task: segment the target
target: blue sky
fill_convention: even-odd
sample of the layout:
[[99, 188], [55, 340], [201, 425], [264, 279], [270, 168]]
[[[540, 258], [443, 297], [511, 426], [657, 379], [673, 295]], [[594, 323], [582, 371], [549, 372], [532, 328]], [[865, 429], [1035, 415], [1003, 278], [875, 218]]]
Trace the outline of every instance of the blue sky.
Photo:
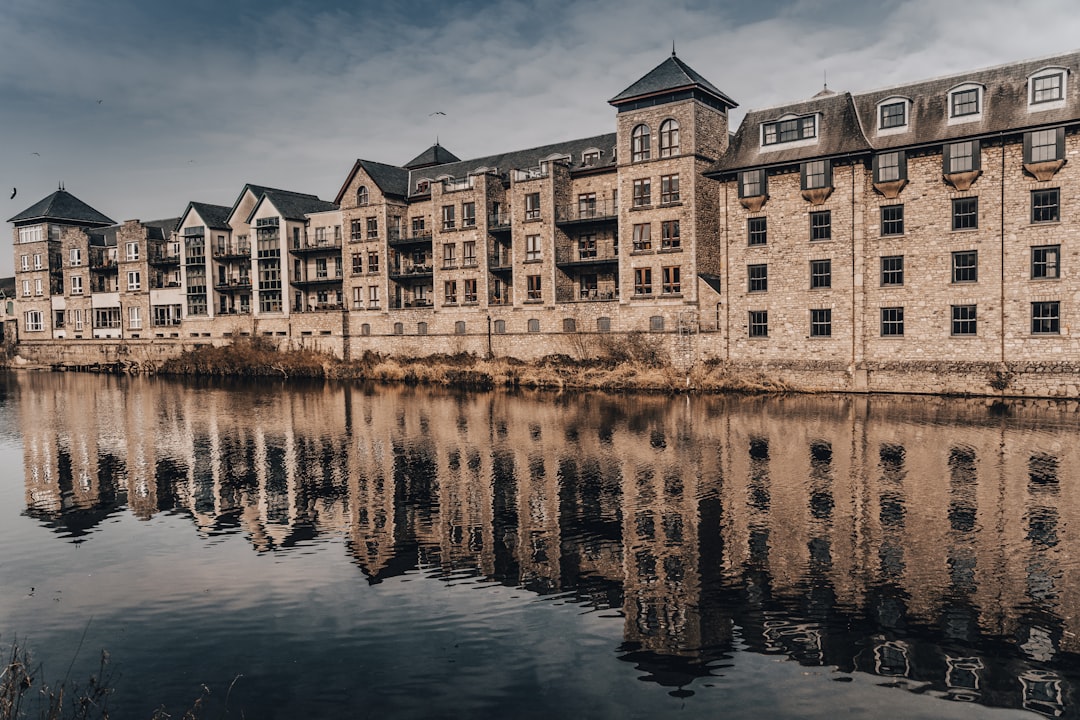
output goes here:
[[[820, 90], [825, 75], [832, 90], [864, 90], [1080, 48], [1080, 15], [1067, 0], [982, 0], [978, 3], [947, 0], [705, 2], [682, 0], [657, 3], [632, 0], [500, 2], [208, 0], [168, 3], [151, 0], [3, 0], [0, 11], [0, 183], [19, 191], [3, 210], [5, 220], [65, 184], [66, 189], [115, 220], [175, 217], [192, 200], [231, 205], [245, 181], [306, 192], [331, 200], [357, 157], [401, 165], [436, 140], [463, 159], [613, 131], [615, 111], [605, 102], [667, 57], [674, 39], [679, 57], [741, 104], [731, 117], [736, 124], [746, 109], [805, 99]], [[11, 274], [11, 252], [0, 252], [0, 274]]]

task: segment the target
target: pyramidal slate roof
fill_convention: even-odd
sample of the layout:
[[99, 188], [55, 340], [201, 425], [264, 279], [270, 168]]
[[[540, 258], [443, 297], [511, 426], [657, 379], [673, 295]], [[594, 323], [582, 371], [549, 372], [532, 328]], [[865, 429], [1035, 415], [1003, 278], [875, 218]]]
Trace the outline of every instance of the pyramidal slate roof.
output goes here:
[[681, 90], [695, 88], [700, 90], [733, 108], [739, 105], [727, 95], [677, 57], [673, 51], [672, 55], [644, 76], [609, 101], [613, 105], [618, 105], [638, 98]]
[[403, 166], [405, 169], [415, 169], [461, 161], [459, 158], [436, 142], [436, 143], [427, 149], [415, 158]]
[[93, 227], [113, 225], [114, 221], [63, 189], [59, 189], [52, 194], [11, 218], [7, 221], [17, 225], [27, 224], [31, 222], [48, 221]]

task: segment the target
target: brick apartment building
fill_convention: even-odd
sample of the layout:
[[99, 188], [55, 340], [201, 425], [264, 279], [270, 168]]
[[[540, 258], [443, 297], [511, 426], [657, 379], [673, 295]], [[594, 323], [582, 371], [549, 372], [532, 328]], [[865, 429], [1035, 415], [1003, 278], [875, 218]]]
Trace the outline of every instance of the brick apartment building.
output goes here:
[[786, 374], [794, 385], [858, 390], [885, 389], [1079, 395], [1080, 346], [1071, 336], [1080, 290], [1070, 274], [1080, 261], [1068, 200], [1079, 179], [1068, 159], [1080, 149], [1080, 54], [1073, 53], [858, 94], [823, 91], [805, 101], [749, 112], [733, 134], [727, 116], [737, 103], [673, 54], [609, 102], [617, 110], [614, 133], [464, 161], [437, 143], [401, 167], [357, 159], [333, 200], [247, 184], [231, 207], [191, 202], [178, 220], [117, 224], [62, 190], [13, 217], [20, 351], [48, 355], [62, 343], [96, 353], [92, 340], [152, 345], [165, 355], [189, 344], [253, 335], [352, 357], [369, 350], [415, 354], [468, 351], [532, 358], [553, 352], [582, 353], [599, 334], [655, 333], [681, 364], [707, 359]]

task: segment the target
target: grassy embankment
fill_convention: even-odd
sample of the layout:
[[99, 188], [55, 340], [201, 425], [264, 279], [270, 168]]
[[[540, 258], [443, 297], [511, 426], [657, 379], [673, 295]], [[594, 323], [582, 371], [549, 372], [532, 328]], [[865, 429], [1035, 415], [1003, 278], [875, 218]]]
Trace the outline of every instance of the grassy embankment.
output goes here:
[[366, 353], [362, 359], [346, 362], [312, 351], [281, 352], [261, 339], [243, 339], [222, 347], [202, 347], [162, 364], [160, 374], [215, 376], [264, 376], [288, 378], [331, 378], [480, 389], [525, 388], [665, 392], [783, 392], [790, 388], [761, 374], [748, 375], [731, 372], [718, 363], [707, 361], [696, 365], [687, 372], [674, 368], [656, 337], [633, 333], [623, 336], [597, 338], [586, 359], [577, 359], [564, 355], [552, 355], [530, 363], [510, 358], [484, 359], [470, 354], [405, 357]]

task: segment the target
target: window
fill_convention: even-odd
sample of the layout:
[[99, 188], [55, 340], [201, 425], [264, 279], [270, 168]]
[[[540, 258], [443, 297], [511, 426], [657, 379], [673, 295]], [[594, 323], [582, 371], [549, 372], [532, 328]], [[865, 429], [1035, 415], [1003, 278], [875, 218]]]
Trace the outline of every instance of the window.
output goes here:
[[21, 255], [21, 271], [30, 271], [30, 259], [29, 255]]
[[951, 307], [952, 320], [951, 327], [951, 334], [954, 336], [969, 336], [977, 334], [976, 315], [976, 305], [955, 305]]
[[352, 288], [353, 309], [363, 309], [363, 289], [360, 285]]
[[351, 254], [352, 264], [352, 275], [363, 274], [363, 253], [356, 252]]
[[379, 235], [378, 230], [378, 222], [377, 217], [368, 217], [366, 220], [366, 239], [372, 240], [373, 239], [377, 239]]
[[443, 269], [451, 269], [456, 267], [456, 245], [451, 243], [443, 244]]
[[681, 248], [680, 227], [680, 220], [662, 221], [662, 243], [661, 248], [671, 250]]
[[810, 262], [810, 285], [811, 289], [831, 288], [831, 259], [825, 259], [823, 260], [814, 260]]
[[527, 278], [527, 300], [537, 301], [542, 300], [542, 292], [541, 275], [529, 275]]
[[678, 155], [680, 142], [679, 137], [679, 123], [673, 119], [667, 119], [660, 126], [660, 158], [666, 158]]
[[42, 254], [33, 254], [34, 268], [36, 270], [41, 270], [43, 267], [42, 258]]
[[879, 113], [879, 129], [886, 129], [905, 126], [907, 124], [906, 113], [906, 101], [898, 101], [884, 104], [880, 106]]
[[363, 323], [361, 326], [361, 336], [370, 336], [371, 332], [371, 325], [368, 323]]
[[527, 328], [528, 332], [532, 333], [536, 333], [540, 332], [540, 323], [539, 319], [529, 319], [527, 322]]
[[525, 220], [533, 220], [540, 219], [540, 193], [538, 192], [526, 194], [525, 199]]
[[138, 242], [127, 242], [125, 245], [125, 259], [128, 261], [137, 261], [140, 255], [139, 244]]
[[83, 295], [83, 280], [82, 276], [76, 275], [72, 275], [70, 278], [70, 295]]
[[635, 127], [631, 134], [631, 162], [640, 162], [650, 159], [650, 128], [646, 125], [642, 124]]
[[802, 177], [802, 185], [801, 189], [805, 190], [832, 187], [831, 162], [827, 160], [819, 160], [803, 163], [801, 167]]
[[604, 333], [609, 333], [611, 329], [611, 317], [604, 316], [597, 318], [597, 332]]
[[810, 337], [831, 337], [831, 309], [811, 309], [810, 326]]
[[367, 255], [368, 269], [368, 273], [375, 273], [379, 271], [380, 260], [379, 251], [369, 251]]
[[350, 222], [350, 239], [353, 241], [358, 241], [364, 239], [363, 228], [363, 224], [361, 220], [355, 219]]
[[766, 217], [752, 217], [748, 219], [748, 245], [753, 246], [766, 245], [767, 241], [767, 221]]
[[748, 278], [748, 292], [763, 292], [767, 291], [767, 264], [755, 264], [747, 266]]
[[660, 315], [656, 315], [649, 318], [649, 328], [651, 332], [664, 332], [664, 317]]
[[952, 199], [952, 228], [954, 231], [959, 230], [976, 229], [978, 226], [978, 197], [965, 197]]
[[141, 308], [137, 306], [132, 306], [128, 308], [129, 329], [141, 329]]
[[378, 309], [380, 305], [380, 290], [379, 286], [369, 286], [369, 299], [368, 305], [369, 309]]
[[979, 101], [979, 89], [975, 88], [954, 91], [950, 96], [950, 117], [959, 117], [978, 114], [980, 112]]
[[600, 152], [596, 150], [591, 151], [585, 151], [582, 155], [582, 164], [585, 166], [592, 166], [598, 164], [600, 159]]
[[1031, 328], [1032, 334], [1060, 334], [1060, 305], [1058, 301], [1050, 301], [1048, 302], [1032, 302], [1031, 307], [1031, 315], [1032, 319]]
[[465, 321], [455, 321], [455, 335], [466, 335], [466, 325]]
[[34, 310], [36, 311], [26, 311], [24, 314], [24, 322], [25, 330], [29, 332], [34, 332], [43, 331], [43, 312]]
[[526, 238], [526, 249], [525, 262], [531, 262], [540, 261], [542, 258], [540, 235], [528, 235]]
[[362, 186], [357, 189], [356, 197], [358, 206], [366, 206], [369, 202], [369, 195], [368, 190], [366, 186]]
[[1055, 279], [1060, 277], [1059, 261], [1060, 257], [1060, 245], [1051, 245], [1048, 246], [1031, 247], [1031, 278], [1036, 279]]
[[442, 229], [447, 230], [454, 229], [456, 225], [455, 216], [455, 205], [446, 205], [442, 207]]
[[681, 293], [681, 266], [662, 267], [662, 294], [677, 294]]
[[881, 183], [902, 180], [907, 178], [906, 155], [903, 151], [895, 151], [875, 155], [873, 161], [874, 182]]
[[891, 205], [881, 206], [880, 211], [880, 224], [882, 236], [895, 236], [904, 234], [904, 207], [901, 203], [896, 205]]
[[403, 335], [404, 329], [402, 322], [395, 322], [393, 328], [393, 333], [396, 335]]
[[22, 290], [23, 290], [22, 294], [25, 298], [31, 295], [31, 286], [29, 280], [22, 280]]
[[634, 268], [634, 294], [638, 296], [652, 295], [652, 273], [651, 268]]
[[973, 282], [977, 282], [977, 251], [961, 251], [952, 253], [952, 283]]
[[1064, 128], [1053, 128], [1051, 129], [1030, 132], [1024, 134], [1024, 155], [1026, 163], [1034, 163], [1055, 161], [1064, 159]]
[[457, 304], [457, 281], [446, 281], [444, 284], [444, 303], [450, 305]]
[[417, 322], [417, 335], [428, 335], [428, 323], [423, 321]]
[[943, 172], [947, 174], [977, 171], [981, 168], [981, 154], [979, 141], [975, 140], [947, 144], [943, 148]]
[[121, 325], [120, 307], [116, 308], [103, 308], [94, 310], [94, 327], [106, 329], [119, 329]]
[[476, 241], [463, 241], [463, 252], [462, 267], [474, 267], [478, 265], [476, 254]]
[[477, 303], [477, 279], [466, 279], [463, 281], [464, 285], [464, 297], [463, 299], [465, 303]]
[[810, 212], [810, 240], [813, 241], [827, 240], [831, 239], [831, 210]]
[[19, 243], [25, 243], [36, 242], [42, 240], [42, 226], [32, 226], [19, 228]]
[[596, 217], [596, 193], [585, 193], [578, 195], [578, 215], [579, 219], [584, 219]]
[[43, 296], [43, 284], [42, 279], [38, 278], [34, 280], [34, 292], [35, 296]]
[[81, 266], [82, 264], [81, 248], [70, 248], [69, 253], [69, 263], [71, 267]]
[[637, 224], [633, 225], [633, 252], [642, 252], [651, 250], [651, 223], [646, 223], [642, 224]]
[[762, 124], [762, 145], [768, 145], [811, 139], [817, 136], [815, 114], [801, 117]]
[[1062, 72], [1055, 73], [1036, 77], [1031, 79], [1031, 91], [1030, 102], [1033, 104], [1056, 101], [1064, 99], [1063, 88], [1064, 87], [1063, 80], [1064, 76]]
[[129, 271], [127, 274], [127, 291], [136, 291], [140, 289], [141, 285], [141, 275], [139, 271]]
[[462, 227], [473, 227], [476, 225], [475, 202], [467, 202], [462, 204]]
[[[328, 267], [326, 258], [316, 258], [316, 279], [326, 279], [328, 276]], [[297, 276], [299, 279], [299, 272]]]
[[674, 203], [680, 201], [679, 182], [679, 174], [661, 176], [661, 192], [660, 201], [662, 204], [669, 203]]
[[1056, 222], [1060, 220], [1059, 207], [1059, 188], [1048, 189], [1031, 191], [1031, 219], [1033, 223], [1048, 222]]
[[886, 337], [902, 337], [904, 334], [904, 307], [884, 307], [880, 309], [881, 325], [881, 336]]
[[651, 178], [645, 178], [643, 179], [637, 179], [633, 181], [632, 196], [632, 203], [633, 207], [642, 207], [651, 205]]
[[749, 311], [748, 324], [749, 337], [754, 338], [768, 338], [768, 312], [765, 310], [757, 310], [755, 311]]
[[498, 319], [494, 321], [494, 330], [495, 334], [505, 334], [506, 330], [505, 325], [505, 320]]
[[425, 218], [421, 216], [411, 218], [411, 223], [412, 237], [417, 238], [425, 235]]
[[766, 194], [766, 175], [764, 169], [757, 169], [755, 170], [743, 171], [739, 173], [739, 197], [744, 198], [762, 196]]

